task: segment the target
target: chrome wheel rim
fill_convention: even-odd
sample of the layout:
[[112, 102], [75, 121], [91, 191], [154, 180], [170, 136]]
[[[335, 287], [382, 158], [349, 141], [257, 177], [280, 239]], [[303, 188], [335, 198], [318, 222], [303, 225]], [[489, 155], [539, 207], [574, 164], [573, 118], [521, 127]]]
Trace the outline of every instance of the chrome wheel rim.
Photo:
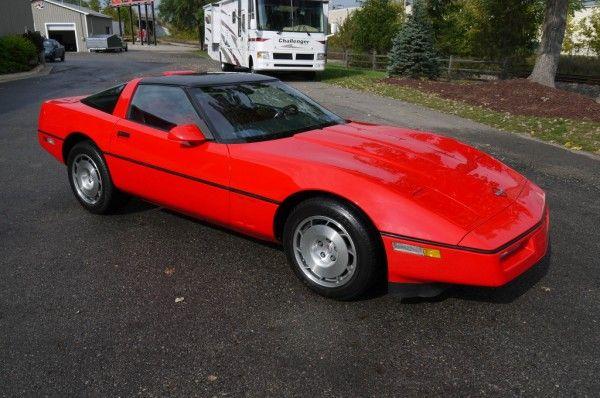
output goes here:
[[295, 257], [298, 265], [305, 276], [317, 284], [324, 287], [341, 287], [350, 281], [356, 270], [357, 262], [357, 256], [355, 246], [351, 237], [342, 225], [329, 217], [321, 216], [308, 217], [300, 222], [294, 233], [294, 239], [293, 243]]
[[102, 194], [103, 188], [101, 176], [98, 167], [92, 158], [85, 154], [79, 154], [72, 163], [71, 172], [73, 183], [78, 196], [86, 203], [93, 205], [99, 202]]

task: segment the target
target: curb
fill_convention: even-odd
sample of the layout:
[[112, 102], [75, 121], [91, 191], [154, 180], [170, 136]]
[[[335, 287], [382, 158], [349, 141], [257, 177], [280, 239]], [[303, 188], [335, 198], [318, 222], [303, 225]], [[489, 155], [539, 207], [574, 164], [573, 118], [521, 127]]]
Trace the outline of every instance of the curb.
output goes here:
[[201, 49], [201, 48], [200, 44], [185, 43], [175, 42], [164, 41], [163, 43], [173, 46], [186, 47], [192, 48]]
[[10, 74], [0, 75], [0, 83], [8, 82], [13, 81], [25, 79], [32, 77], [46, 75], [50, 73], [53, 67], [46, 64], [42, 64], [44, 65], [39, 65], [30, 71]]

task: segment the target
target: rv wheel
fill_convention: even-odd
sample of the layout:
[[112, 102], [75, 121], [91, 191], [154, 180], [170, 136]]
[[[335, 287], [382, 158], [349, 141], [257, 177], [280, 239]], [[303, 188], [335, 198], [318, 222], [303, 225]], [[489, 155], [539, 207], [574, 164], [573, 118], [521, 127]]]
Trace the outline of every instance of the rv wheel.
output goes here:
[[221, 70], [225, 72], [230, 71], [233, 69], [232, 65], [227, 63], [223, 62], [222, 58], [222, 54], [220, 54], [220, 58]]

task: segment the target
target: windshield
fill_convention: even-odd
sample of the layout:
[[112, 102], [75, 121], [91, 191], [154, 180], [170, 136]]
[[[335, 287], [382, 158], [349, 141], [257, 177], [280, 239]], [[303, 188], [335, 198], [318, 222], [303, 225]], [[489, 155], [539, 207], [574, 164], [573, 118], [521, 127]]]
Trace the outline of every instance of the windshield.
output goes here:
[[324, 26], [323, 3], [317, 0], [257, 0], [258, 8], [258, 29], [262, 30], [292, 32], [307, 32], [311, 33], [324, 32]]
[[225, 142], [245, 142], [281, 138], [305, 131], [321, 128], [337, 124], [345, 123], [343, 119], [325, 109], [298, 91], [282, 83], [278, 82], [261, 82], [194, 88], [191, 92], [204, 111], [215, 132]]

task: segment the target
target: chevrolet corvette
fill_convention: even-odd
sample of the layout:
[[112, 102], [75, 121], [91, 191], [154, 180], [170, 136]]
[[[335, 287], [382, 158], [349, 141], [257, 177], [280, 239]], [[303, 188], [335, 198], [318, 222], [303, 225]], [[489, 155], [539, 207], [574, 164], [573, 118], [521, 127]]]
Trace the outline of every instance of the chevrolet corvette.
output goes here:
[[38, 140], [41, 147], [66, 166], [69, 184], [77, 200], [88, 211], [98, 214], [111, 212], [130, 195], [263, 240], [281, 243], [293, 272], [312, 290], [327, 297], [348, 300], [364, 295], [379, 281], [387, 281], [390, 291], [403, 296], [433, 296], [450, 284], [496, 287], [505, 285], [542, 260], [548, 249], [549, 215], [544, 192], [531, 181], [486, 153], [444, 136], [397, 127], [346, 120], [324, 108], [304, 94], [274, 78], [256, 74], [234, 73], [195, 74], [173, 71], [161, 76], [138, 78], [92, 95], [55, 99], [44, 102], [40, 110]]

